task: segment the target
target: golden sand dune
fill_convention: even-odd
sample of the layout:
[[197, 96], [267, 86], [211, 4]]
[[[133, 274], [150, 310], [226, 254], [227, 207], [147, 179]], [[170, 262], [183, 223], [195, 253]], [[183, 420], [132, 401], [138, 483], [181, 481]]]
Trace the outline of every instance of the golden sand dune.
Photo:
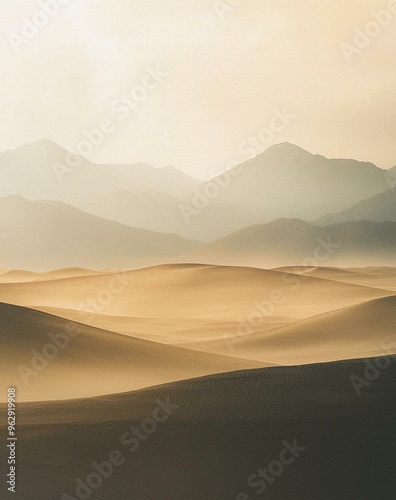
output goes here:
[[98, 272], [91, 270], [80, 268], [68, 268], [45, 272], [39, 272], [12, 270], [6, 270], [0, 274], [0, 283], [12, 283], [53, 280], [81, 276], [89, 276], [95, 274], [105, 274], [105, 272]]
[[396, 268], [386, 267], [349, 268], [325, 267], [316, 267], [300, 266], [294, 267], [285, 267], [274, 269], [278, 271], [326, 279], [342, 282], [396, 291]]
[[264, 318], [274, 316], [305, 318], [379, 297], [393, 295], [391, 291], [311, 277], [254, 268], [231, 267], [204, 265], [174, 264], [116, 273], [97, 274], [66, 279], [36, 282], [0, 284], [0, 301], [30, 307], [51, 307], [117, 316], [152, 318], [198, 318], [240, 321], [258, 312]]
[[35, 272], [18, 270], [6, 270], [0, 274], [0, 283], [27, 282], [34, 281], [39, 279], [40, 274]]
[[317, 362], [380, 356], [396, 353], [396, 296], [392, 296], [373, 300], [357, 305], [344, 308], [295, 322], [288, 326], [230, 338], [227, 343], [218, 341], [183, 344], [185, 347], [219, 354], [230, 352], [235, 356], [258, 360], [263, 359], [279, 364], [293, 365]]
[[0, 375], [2, 386], [1, 397], [6, 397], [6, 386], [16, 386], [18, 390], [18, 401], [28, 401], [76, 398], [133, 390], [162, 383], [210, 374], [257, 367], [267, 365], [260, 362], [253, 362], [186, 350], [177, 347], [164, 345], [86, 326], [30, 309], [2, 303], [0, 307], [0, 333], [2, 349], [2, 361], [0, 369]]
[[[118, 316], [99, 314], [92, 314], [76, 310], [36, 306], [35, 309], [60, 317], [103, 329], [167, 344], [177, 344], [183, 342], [215, 340], [225, 339], [238, 329], [240, 322], [234, 319], [227, 320], [223, 318], [181, 317], [150, 317]], [[268, 316], [261, 328], [270, 329], [276, 327], [285, 326], [296, 319], [280, 316]]]

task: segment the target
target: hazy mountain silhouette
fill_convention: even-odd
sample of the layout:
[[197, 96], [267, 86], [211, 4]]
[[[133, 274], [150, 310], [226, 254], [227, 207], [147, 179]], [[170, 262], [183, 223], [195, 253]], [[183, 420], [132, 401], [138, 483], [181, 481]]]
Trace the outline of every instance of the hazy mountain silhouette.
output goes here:
[[396, 190], [391, 189], [383, 193], [381, 193], [373, 197], [363, 201], [347, 209], [337, 213], [328, 215], [315, 222], [321, 225], [326, 225], [344, 222], [364, 220], [377, 222], [396, 221]]
[[78, 203], [78, 208], [101, 217], [119, 222], [128, 226], [163, 232], [175, 233], [183, 235], [187, 235], [196, 236], [193, 230], [187, 226], [179, 210], [180, 201], [170, 194], [158, 191], [156, 192], [146, 189], [139, 192], [132, 193], [126, 190], [118, 190], [90, 200], [83, 200]]
[[18, 196], [10, 196], [0, 199], [0, 227], [5, 235], [0, 241], [1, 266], [8, 268], [43, 270], [55, 268], [80, 266], [89, 268], [120, 267], [137, 263], [145, 264], [155, 262], [157, 258], [166, 259], [191, 249], [196, 245], [176, 235], [165, 234], [132, 228], [88, 214], [61, 202], [47, 201], [36, 201], [32, 202]]
[[72, 204], [82, 210], [133, 227], [138, 227], [150, 230], [173, 233], [188, 239], [198, 239], [204, 241], [213, 241], [234, 231], [239, 228], [249, 226], [255, 218], [254, 210], [248, 211], [236, 204], [227, 204], [220, 200], [209, 200], [202, 209], [197, 209], [167, 193], [145, 189], [140, 191], [134, 192], [123, 190], [117, 190], [92, 199], [84, 199]]
[[134, 191], [143, 189], [158, 190], [166, 192], [178, 197], [183, 197], [201, 182], [172, 167], [155, 168], [145, 164], [129, 165], [98, 165], [78, 155], [74, 155], [50, 140], [43, 139], [37, 142], [25, 145], [13, 150], [9, 150], [0, 154], [0, 173], [1, 179], [0, 196], [4, 196], [16, 194], [32, 200], [37, 199], [50, 199], [79, 205], [83, 200], [105, 195], [114, 190], [129, 190]]
[[224, 258], [228, 264], [232, 258], [231, 262], [243, 265], [250, 258], [255, 258], [262, 262], [288, 262], [293, 265], [300, 264], [307, 260], [306, 265], [324, 265], [324, 263], [360, 263], [389, 264], [394, 263], [394, 256], [396, 245], [396, 222], [388, 222], [378, 223], [367, 221], [358, 221], [319, 227], [297, 219], [279, 219], [270, 223], [252, 226], [234, 233], [207, 246], [203, 252], [208, 257]]
[[252, 223], [262, 223], [281, 217], [295, 217], [306, 220], [314, 220], [333, 212], [348, 208], [354, 204], [389, 189], [389, 183], [383, 170], [370, 163], [347, 159], [328, 159], [320, 155], [314, 155], [297, 146], [287, 143], [281, 143], [268, 148], [265, 152], [231, 169], [232, 181], [219, 195], [219, 199], [227, 203], [236, 203], [248, 210], [254, 208], [255, 219]]
[[[312, 221], [325, 217], [321, 224], [363, 219], [359, 216], [338, 219], [326, 218], [329, 213], [337, 213], [389, 190], [389, 174], [370, 163], [341, 159], [328, 159], [319, 155], [313, 155], [299, 147], [288, 143], [277, 144], [256, 157], [236, 167], [207, 183], [203, 183], [172, 167], [154, 168], [144, 164], [133, 165], [98, 165], [80, 157], [70, 157], [70, 153], [51, 141], [43, 140], [0, 154], [0, 196], [16, 194], [32, 200], [43, 199], [65, 202], [85, 212], [135, 228], [178, 234], [184, 238], [214, 241], [238, 230], [283, 218], [295, 218]], [[391, 201], [384, 195], [384, 212], [392, 211]], [[67, 166], [66, 159], [77, 161], [73, 168]], [[379, 216], [373, 220], [383, 221], [389, 218]]]

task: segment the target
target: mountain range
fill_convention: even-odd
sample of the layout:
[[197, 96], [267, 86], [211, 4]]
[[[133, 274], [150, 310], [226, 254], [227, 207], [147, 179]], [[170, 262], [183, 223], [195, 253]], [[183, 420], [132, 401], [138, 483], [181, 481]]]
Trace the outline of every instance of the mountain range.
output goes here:
[[367, 221], [348, 222], [319, 227], [297, 219], [279, 219], [270, 223], [248, 227], [210, 244], [205, 247], [200, 258], [205, 258], [234, 265], [241, 265], [247, 263], [261, 267], [267, 263], [272, 266], [280, 264], [316, 266], [328, 264], [345, 266], [356, 265], [390, 265], [394, 263], [396, 244], [396, 222], [388, 222], [378, 223]]
[[392, 188], [371, 198], [364, 200], [353, 206], [335, 214], [330, 214], [319, 219], [316, 223], [320, 225], [325, 225], [344, 222], [365, 220], [377, 222], [396, 221], [396, 190]]
[[10, 196], [0, 199], [0, 265], [7, 268], [43, 270], [74, 266], [89, 267], [95, 268], [118, 267], [147, 264], [153, 259], [167, 259], [193, 248], [195, 244], [176, 235], [165, 234], [133, 228], [83, 212], [65, 203], [56, 201], [30, 201], [18, 196]]
[[289, 218], [296, 218], [312, 221], [331, 213], [343, 210], [389, 189], [390, 185], [385, 171], [370, 163], [347, 159], [328, 159], [320, 155], [314, 155], [297, 146], [287, 143], [281, 143], [268, 148], [265, 152], [232, 169], [229, 174], [235, 179], [219, 196], [224, 202], [237, 202], [246, 207], [253, 207], [260, 223], [282, 217]]
[[0, 175], [1, 179], [0, 196], [6, 196], [12, 194], [17, 194], [32, 200], [41, 199], [47, 199], [77, 204], [88, 198], [89, 199], [104, 195], [114, 190], [130, 190], [131, 193], [143, 190], [150, 191], [153, 195], [158, 191], [165, 192], [176, 197], [182, 197], [186, 195], [201, 182], [170, 166], [161, 168], [156, 168], [142, 163], [134, 165], [112, 165], [96, 164], [78, 155], [66, 150], [50, 140], [43, 139], [34, 143], [27, 144], [16, 149], [6, 151], [0, 154]]
[[[396, 168], [385, 171], [370, 163], [312, 155], [297, 146], [285, 143], [275, 145], [256, 157], [207, 182], [199, 181], [172, 167], [156, 168], [145, 165], [98, 165], [70, 153], [51, 141], [43, 140], [0, 154], [0, 267], [42, 270], [60, 267], [80, 266], [94, 268], [149, 265], [169, 261], [224, 261], [240, 265], [251, 259], [255, 265], [291, 265], [319, 255], [329, 262], [353, 264], [353, 259], [366, 265], [392, 262], [396, 240], [396, 198], [390, 180]], [[336, 245], [325, 259], [326, 250], [317, 250], [318, 245], [330, 239]], [[72, 159], [75, 163], [73, 168], [64, 166]]]

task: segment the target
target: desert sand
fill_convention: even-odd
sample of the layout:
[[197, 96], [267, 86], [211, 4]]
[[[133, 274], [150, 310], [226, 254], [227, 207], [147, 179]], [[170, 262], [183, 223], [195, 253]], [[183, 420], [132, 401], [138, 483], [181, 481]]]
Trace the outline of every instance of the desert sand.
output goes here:
[[[396, 269], [390, 268], [278, 268], [274, 270], [197, 264], [173, 264], [133, 270], [105, 270], [65, 269], [44, 273], [5, 270], [0, 277], [0, 335], [4, 359], [0, 369], [2, 401], [9, 385], [17, 386], [19, 475], [18, 499], [56, 498], [70, 500], [86, 495], [105, 500], [158, 499], [254, 500], [264, 486], [255, 472], [278, 458], [286, 443], [297, 442], [303, 451], [282, 474], [282, 480], [265, 483], [265, 498], [309, 500], [344, 498], [392, 499], [388, 491], [394, 491], [389, 435], [395, 435], [395, 356]], [[86, 478], [115, 451], [124, 460], [96, 487], [87, 487]], [[160, 421], [151, 420], [158, 413], [159, 402], [172, 411]], [[354, 376], [360, 377], [359, 393], [350, 378]], [[368, 366], [378, 374], [367, 379]]]
[[1, 375], [5, 385], [20, 382], [19, 401], [59, 400], [103, 395], [140, 389], [151, 386], [210, 374], [275, 365], [299, 365], [318, 362], [378, 356], [396, 352], [394, 314], [396, 307], [396, 292], [383, 287], [391, 284], [392, 270], [374, 269], [348, 270], [332, 268], [298, 269], [267, 270], [250, 268], [185, 264], [173, 264], [129, 271], [91, 271], [80, 269], [67, 269], [46, 273], [7, 272], [0, 286], [0, 300], [7, 301], [1, 305], [1, 336], [6, 356]]
[[[180, 382], [135, 392], [102, 397], [50, 403], [28, 403], [20, 406], [19, 429], [19, 498], [26, 500], [75, 498], [78, 485], [97, 499], [191, 500], [248, 499], [260, 498], [256, 492], [267, 486], [261, 498], [303, 500], [354, 498], [392, 500], [394, 491], [393, 446], [386, 437], [395, 434], [394, 382], [396, 374], [395, 363], [382, 372], [380, 377], [358, 397], [351, 386], [349, 378], [352, 374], [361, 374], [366, 366], [362, 359], [335, 363], [241, 371]], [[269, 474], [269, 481], [259, 482], [257, 472], [280, 458], [285, 442], [298, 447], [294, 457], [290, 452], [285, 456], [289, 462], [279, 476]], [[161, 414], [162, 421], [150, 427], [147, 423], [158, 407], [158, 401], [170, 403], [170, 415]], [[89, 476], [97, 471], [93, 463], [103, 465], [106, 478]], [[118, 465], [110, 467], [103, 464], [112, 455]], [[140, 431], [140, 438], [131, 439], [131, 426]], [[89, 479], [95, 487], [86, 489]]]
[[[227, 371], [265, 366], [263, 363], [246, 361], [197, 352], [160, 344], [94, 328], [26, 308], [1, 303], [0, 307], [1, 321], [0, 331], [4, 357], [1, 367], [0, 377], [5, 388], [14, 384], [18, 385], [18, 401], [34, 401], [78, 398], [134, 390], [167, 382]], [[2, 396], [7, 394], [4, 389]]]

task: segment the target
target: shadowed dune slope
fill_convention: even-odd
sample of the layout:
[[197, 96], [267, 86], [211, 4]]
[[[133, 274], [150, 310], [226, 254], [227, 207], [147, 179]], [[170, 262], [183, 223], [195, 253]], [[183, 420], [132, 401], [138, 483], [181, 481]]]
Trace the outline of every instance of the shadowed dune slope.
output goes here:
[[[223, 341], [237, 332], [239, 324], [237, 320], [223, 318], [183, 317], [156, 317], [116, 316], [100, 314], [88, 314], [76, 310], [36, 306], [35, 309], [60, 317], [90, 325], [102, 329], [168, 344], [176, 344], [180, 342], [219, 340]], [[261, 328], [270, 329], [288, 324], [295, 319], [282, 316], [268, 316]]]
[[326, 361], [379, 356], [391, 353], [396, 353], [396, 296], [391, 296], [370, 301], [294, 322], [282, 327], [263, 330], [257, 328], [255, 332], [247, 330], [245, 334], [230, 337], [226, 342], [213, 341], [201, 342], [179, 343], [184, 347], [219, 354], [230, 353], [234, 356], [257, 360], [264, 359], [279, 364], [292, 365]]
[[392, 296], [373, 300], [365, 303], [345, 308], [296, 322], [292, 325], [273, 330], [265, 335], [254, 334], [241, 343], [240, 349], [235, 350], [235, 355], [243, 353], [258, 360], [266, 354], [266, 359], [272, 359], [272, 353], [280, 364], [295, 364], [342, 359], [379, 356], [391, 353], [396, 353], [396, 296]]
[[215, 373], [247, 368], [255, 368], [266, 364], [201, 353], [138, 339], [94, 328], [69, 321], [37, 311], [2, 303], [0, 307], [0, 334], [3, 356], [0, 372], [2, 390], [1, 397], [6, 397], [6, 387], [15, 385], [18, 389], [18, 401], [30, 401], [77, 398], [138, 389], [162, 383]]
[[[268, 470], [268, 463], [279, 459], [285, 441], [300, 447], [294, 458], [289, 452], [286, 457], [292, 461], [266, 487], [263, 498], [303, 500], [377, 499], [393, 500], [396, 483], [393, 464], [396, 430], [396, 363], [392, 363], [358, 396], [351, 383], [351, 374], [362, 376], [367, 364], [363, 359], [298, 367], [280, 367], [223, 374], [185, 381], [135, 392], [74, 401], [22, 404], [19, 408], [19, 496], [25, 500], [59, 499], [66, 493], [76, 498], [76, 477], [84, 481], [94, 470], [92, 463], [107, 460], [111, 452], [118, 450], [125, 461], [93, 492], [93, 497], [102, 500], [128, 500], [135, 498], [146, 500], [184, 500], [255, 499], [262, 484], [256, 482], [258, 468]], [[165, 421], [157, 424], [156, 429], [136, 446], [121, 441], [123, 434], [131, 432], [131, 426], [142, 428], [142, 422], [153, 415], [159, 400], [172, 403], [171, 415]]]

